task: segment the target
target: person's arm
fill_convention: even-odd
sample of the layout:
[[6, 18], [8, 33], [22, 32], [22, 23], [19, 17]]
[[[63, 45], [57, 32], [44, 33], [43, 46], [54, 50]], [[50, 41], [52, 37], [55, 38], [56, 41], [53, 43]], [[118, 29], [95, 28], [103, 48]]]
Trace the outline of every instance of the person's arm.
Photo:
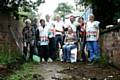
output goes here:
[[22, 31], [22, 39], [24, 43], [25, 33], [25, 26]]
[[56, 28], [56, 32], [62, 32], [63, 34], [63, 29], [61, 30], [57, 30]]
[[36, 33], [36, 41], [37, 41], [41, 40], [39, 38], [39, 30], [37, 28]]
[[97, 40], [98, 42], [99, 39], [99, 32], [100, 34], [99, 28], [100, 22], [98, 21], [96, 21], [96, 26], [95, 24], [97, 31], [97, 36], [96, 34]]
[[98, 42], [99, 38], [99, 28], [97, 31], [97, 36], [96, 34], [97, 40]]

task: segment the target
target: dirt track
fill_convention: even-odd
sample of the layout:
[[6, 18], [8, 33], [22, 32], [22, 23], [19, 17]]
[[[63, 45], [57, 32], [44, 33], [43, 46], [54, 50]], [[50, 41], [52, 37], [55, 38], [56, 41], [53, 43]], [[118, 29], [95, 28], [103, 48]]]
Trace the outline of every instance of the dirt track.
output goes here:
[[20, 70], [16, 71], [13, 75], [15, 75], [15, 74], [19, 76], [19, 79], [12, 79], [8, 78], [8, 80], [120, 80], [120, 72], [116, 69], [113, 68], [109, 66], [105, 66], [103, 67], [99, 65], [90, 65], [83, 63], [73, 63], [75, 64], [66, 63], [58, 62], [48, 63], [42, 62], [44, 63], [35, 64], [37, 63], [27, 63], [27, 66], [25, 66], [25, 70]]

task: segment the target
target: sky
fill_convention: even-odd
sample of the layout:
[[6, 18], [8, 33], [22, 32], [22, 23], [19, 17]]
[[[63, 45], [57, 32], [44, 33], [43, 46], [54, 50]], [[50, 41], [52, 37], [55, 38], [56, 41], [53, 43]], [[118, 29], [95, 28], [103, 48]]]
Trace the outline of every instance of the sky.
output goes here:
[[38, 12], [39, 13], [45, 15], [47, 14], [52, 15], [54, 14], [54, 11], [57, 7], [59, 3], [64, 2], [69, 4], [75, 6], [74, 0], [45, 0], [45, 3], [41, 4], [38, 9], [39, 9]]

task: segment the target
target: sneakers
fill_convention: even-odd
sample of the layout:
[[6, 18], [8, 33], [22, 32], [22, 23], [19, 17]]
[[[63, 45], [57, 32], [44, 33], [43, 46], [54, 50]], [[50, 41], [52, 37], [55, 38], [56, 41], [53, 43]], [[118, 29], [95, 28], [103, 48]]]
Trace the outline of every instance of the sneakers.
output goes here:
[[49, 57], [48, 62], [52, 62], [54, 61], [50, 58]]
[[88, 65], [93, 65], [94, 63], [94, 59], [91, 60], [89, 57], [88, 62], [89, 62]]

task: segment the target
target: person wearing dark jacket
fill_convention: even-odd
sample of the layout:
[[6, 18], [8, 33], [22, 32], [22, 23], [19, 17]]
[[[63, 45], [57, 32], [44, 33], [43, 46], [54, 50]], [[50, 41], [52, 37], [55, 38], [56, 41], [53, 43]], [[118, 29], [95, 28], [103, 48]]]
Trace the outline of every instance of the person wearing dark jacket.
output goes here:
[[23, 52], [26, 60], [28, 55], [29, 53], [30, 55], [30, 49], [31, 43], [30, 45], [31, 41], [32, 32], [31, 29], [31, 20], [30, 19], [26, 19], [25, 22], [26, 26], [24, 27], [22, 32], [23, 38]]
[[32, 59], [33, 54], [37, 55], [38, 53], [37, 42], [36, 38], [37, 30], [38, 25], [37, 24], [38, 20], [35, 18], [33, 22], [32, 29], [31, 27], [32, 35], [31, 36], [32, 40], [31, 41], [30, 52], [31, 56], [30, 54], [30, 59]]
[[81, 17], [78, 19], [78, 23], [79, 23], [77, 27], [77, 31], [78, 33], [77, 37], [80, 38], [81, 38], [80, 45], [80, 49], [81, 53], [82, 61], [86, 61], [85, 49], [86, 41], [86, 36], [85, 25], [83, 17]]

